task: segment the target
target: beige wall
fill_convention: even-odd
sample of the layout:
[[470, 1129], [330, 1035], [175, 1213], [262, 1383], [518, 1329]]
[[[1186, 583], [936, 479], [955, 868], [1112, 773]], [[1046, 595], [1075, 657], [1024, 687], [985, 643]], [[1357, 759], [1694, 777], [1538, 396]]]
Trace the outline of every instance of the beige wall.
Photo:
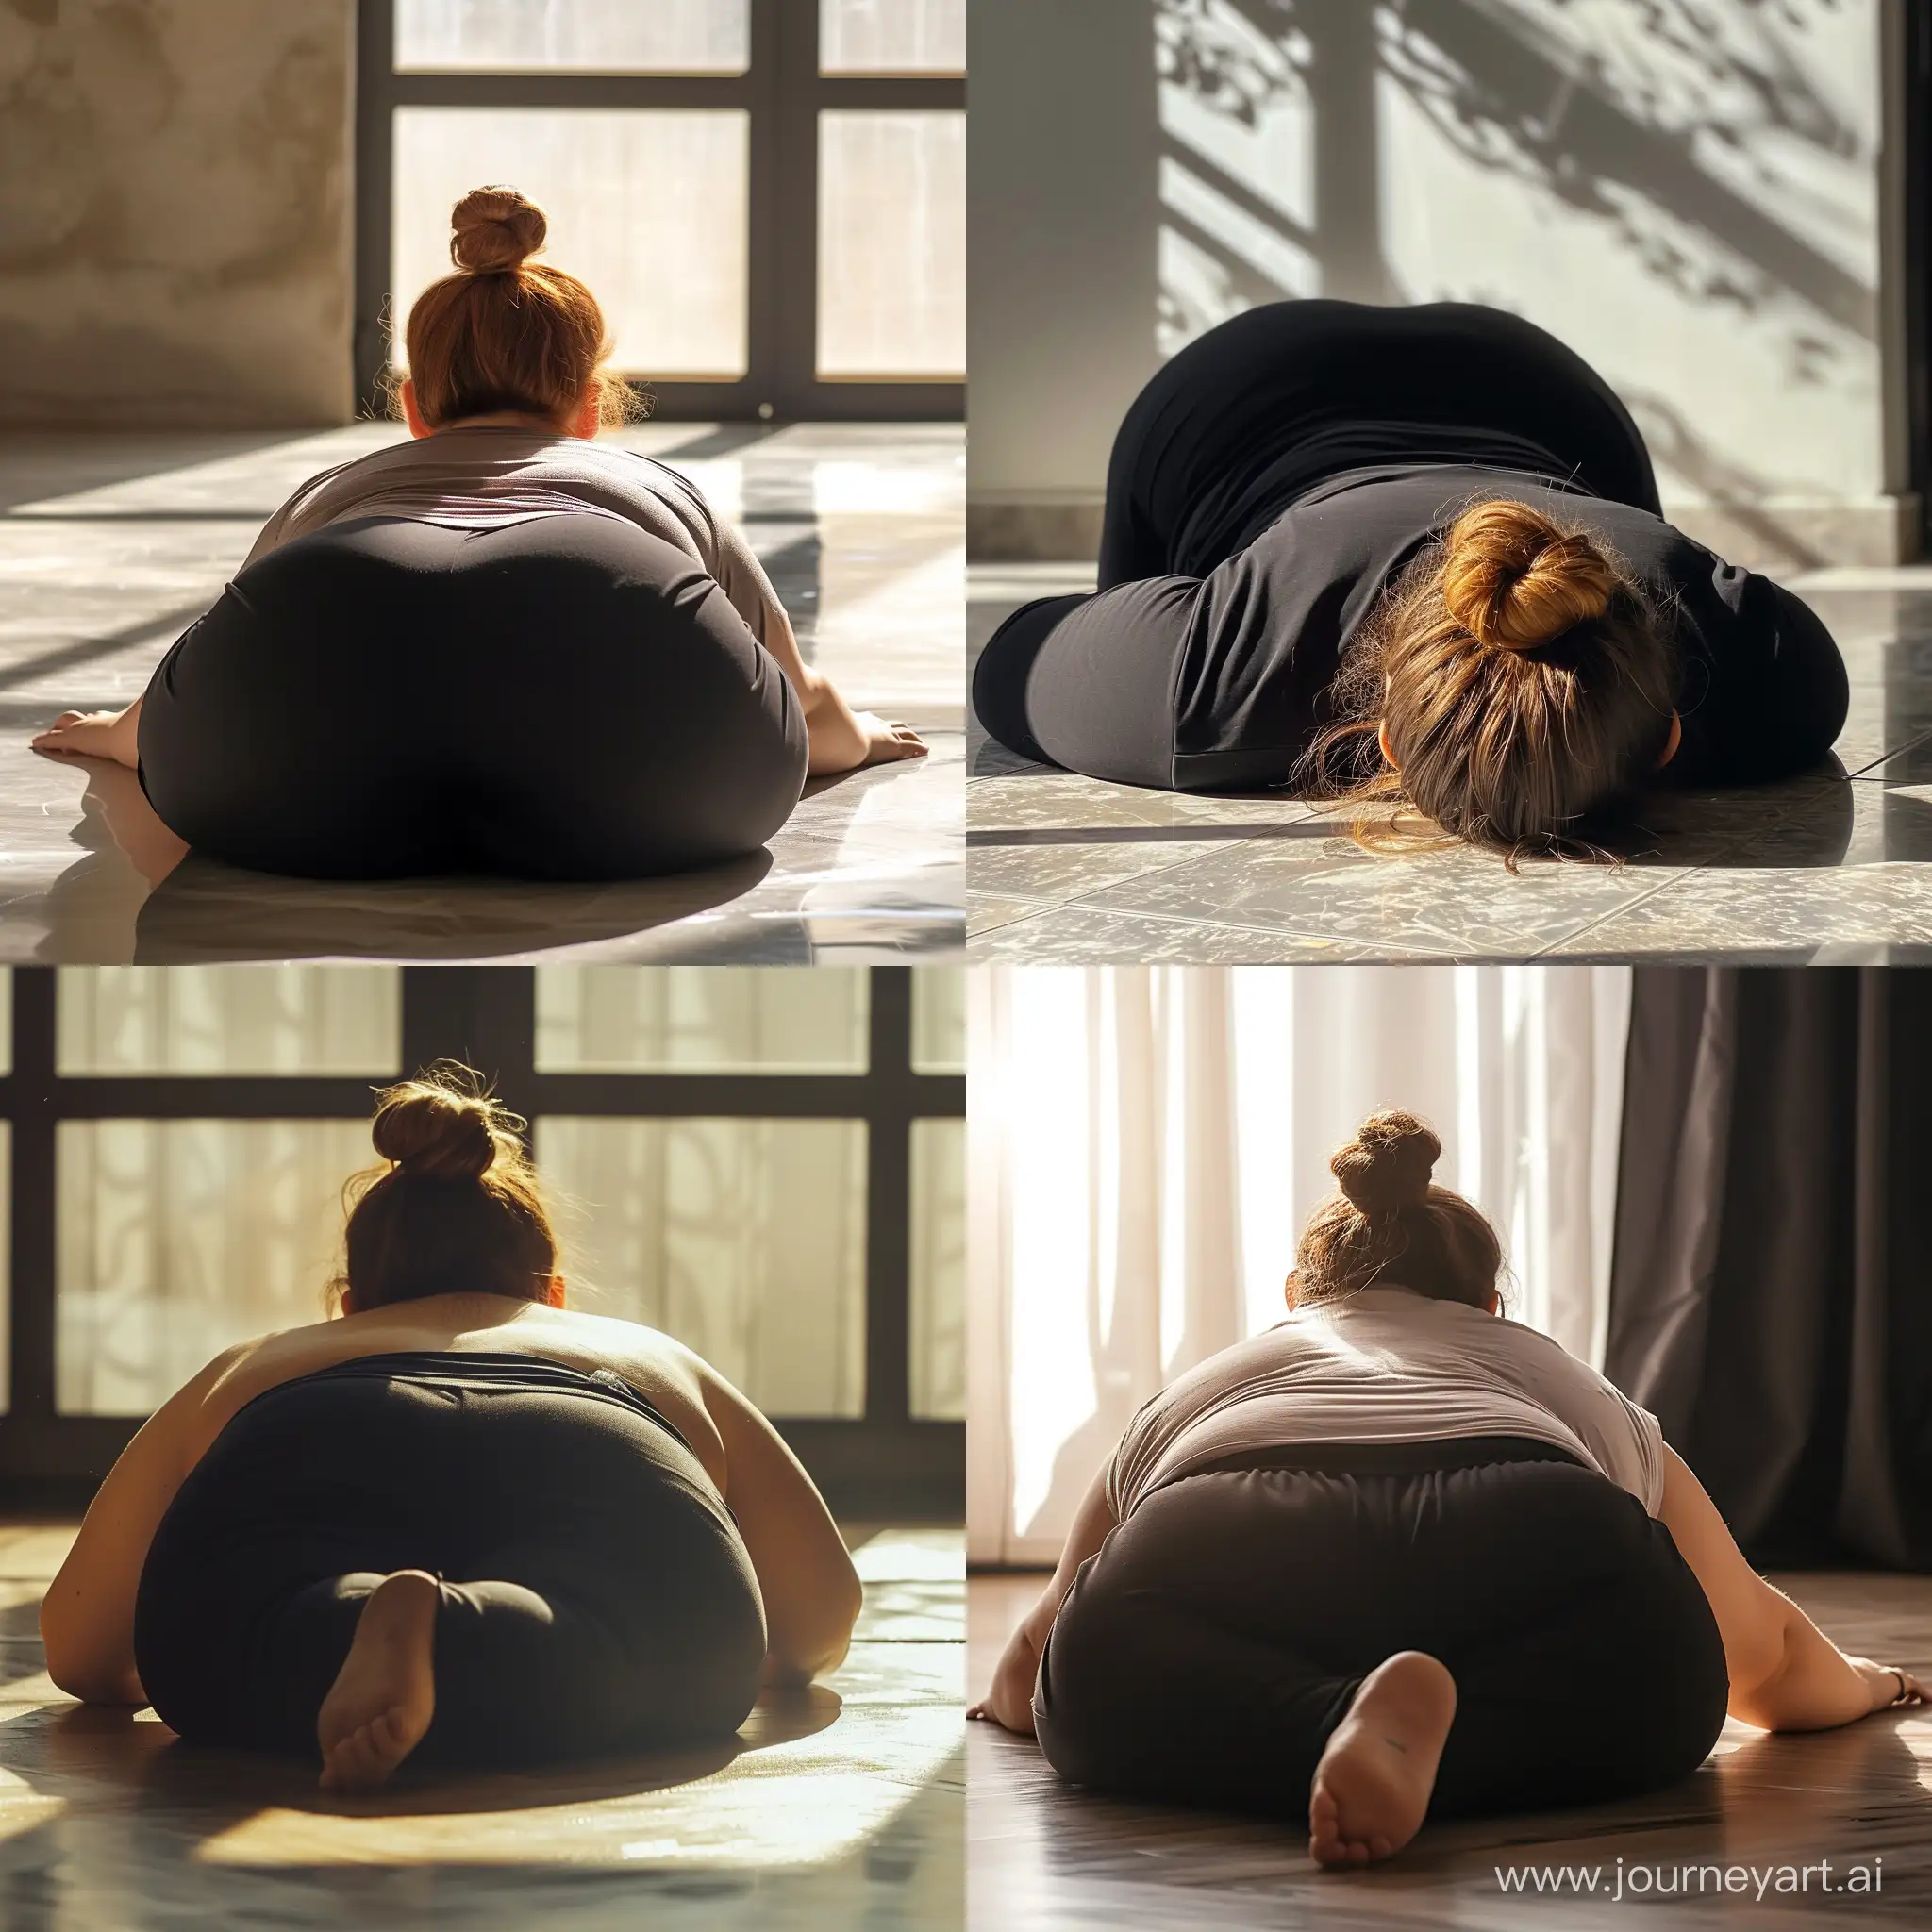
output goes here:
[[0, 422], [274, 426], [334, 424], [351, 418], [353, 0], [0, 0]]

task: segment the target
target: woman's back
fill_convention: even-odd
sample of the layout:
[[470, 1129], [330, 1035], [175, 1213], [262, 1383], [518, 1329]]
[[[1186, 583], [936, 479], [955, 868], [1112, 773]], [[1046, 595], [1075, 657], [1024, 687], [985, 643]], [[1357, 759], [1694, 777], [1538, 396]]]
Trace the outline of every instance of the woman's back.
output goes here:
[[391, 444], [308, 479], [263, 527], [242, 567], [279, 547], [332, 525], [365, 517], [399, 518], [461, 529], [494, 529], [535, 516], [577, 513], [616, 517], [677, 548], [714, 577], [759, 643], [769, 643], [784, 623], [782, 606], [750, 547], [740, 534], [719, 521], [695, 485], [677, 471], [632, 450], [578, 437], [548, 434], [525, 423], [461, 425]]
[[1218, 1354], [1179, 1378], [1142, 1407], [1127, 1429], [1108, 1474], [1108, 1493], [1121, 1521], [1154, 1489], [1232, 1455], [1293, 1445], [1414, 1442], [1504, 1436], [1522, 1437], [1565, 1450], [1638, 1497], [1654, 1515], [1661, 1505], [1663, 1447], [1657, 1421], [1549, 1337], [1461, 1302], [1431, 1298], [1396, 1286], [1377, 1286], [1298, 1310], [1288, 1321]]
[[683, 1437], [722, 1492], [727, 1471], [720, 1429], [706, 1403], [707, 1384], [718, 1379], [701, 1359], [667, 1336], [639, 1324], [532, 1302], [510, 1302], [499, 1294], [446, 1294], [388, 1304], [341, 1318], [265, 1335], [226, 1351], [203, 1375], [194, 1402], [156, 1420], [170, 1432], [163, 1446], [184, 1470], [193, 1465], [241, 1409], [271, 1389], [340, 1363], [366, 1357], [425, 1353], [535, 1356], [584, 1373], [610, 1370], [645, 1398]]

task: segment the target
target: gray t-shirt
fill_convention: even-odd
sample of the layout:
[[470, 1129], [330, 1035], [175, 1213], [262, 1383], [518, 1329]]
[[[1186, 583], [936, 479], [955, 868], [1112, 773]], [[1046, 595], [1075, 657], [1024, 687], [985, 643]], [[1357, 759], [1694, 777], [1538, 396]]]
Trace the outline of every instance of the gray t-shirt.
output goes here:
[[760, 644], [790, 634], [785, 612], [763, 569], [741, 534], [717, 518], [694, 485], [669, 466], [615, 445], [507, 426], [458, 426], [390, 446], [320, 474], [305, 482], [261, 530], [245, 562], [334, 523], [369, 516], [406, 518], [456, 528], [488, 529], [557, 513], [599, 514], [627, 521], [691, 556], [715, 579]]
[[1400, 1287], [1378, 1285], [1340, 1301], [1296, 1311], [1285, 1322], [1218, 1354], [1179, 1377], [1142, 1407], [1129, 1424], [1108, 1470], [1108, 1492], [1117, 1521], [1124, 1521], [1150, 1491], [1232, 1454], [1308, 1443], [1396, 1443], [1501, 1435], [1522, 1437], [1564, 1449], [1640, 1499], [1653, 1517], [1661, 1507], [1665, 1468], [1657, 1421], [1549, 1336], [1463, 1304], [1430, 1299]]

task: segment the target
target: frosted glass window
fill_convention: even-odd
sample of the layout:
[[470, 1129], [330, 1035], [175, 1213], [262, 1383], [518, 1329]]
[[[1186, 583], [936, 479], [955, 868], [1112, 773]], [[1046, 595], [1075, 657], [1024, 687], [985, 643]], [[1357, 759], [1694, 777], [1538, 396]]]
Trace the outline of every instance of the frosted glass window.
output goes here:
[[693, 1348], [771, 1415], [857, 1417], [864, 1410], [866, 1131], [863, 1122], [699, 1118], [675, 1120], [546, 1116], [536, 1124], [536, 1155], [547, 1181], [571, 1203], [563, 1222], [564, 1272], [573, 1306], [656, 1326]]
[[749, 0], [395, 0], [394, 68], [398, 71], [494, 72], [536, 70], [653, 74], [738, 74], [746, 71], [749, 56]]
[[933, 74], [963, 75], [966, 67], [966, 0], [820, 0], [820, 62], [822, 73], [904, 75]]
[[395, 110], [391, 284], [396, 320], [393, 357], [403, 360], [402, 328], [413, 301], [430, 282], [449, 274], [449, 220], [455, 202], [479, 183], [511, 183], [543, 207], [549, 223], [544, 260], [570, 271], [594, 291], [613, 336], [613, 365], [622, 372], [663, 378], [738, 379], [747, 369], [748, 114], [739, 109], [673, 110], [441, 108], [408, 107]]
[[869, 1058], [869, 976], [857, 968], [720, 968], [539, 967], [537, 974], [536, 1063], [541, 1070], [571, 1072], [864, 1072]]
[[57, 980], [56, 1058], [60, 1074], [137, 1075], [168, 1074], [395, 1075], [401, 1068], [401, 977], [392, 967], [209, 966], [187, 968], [61, 968]]
[[225, 1346], [266, 1330], [321, 1320], [323, 1290], [339, 1266], [343, 1221], [341, 1191], [347, 1176], [375, 1163], [365, 1123], [350, 1121], [62, 1121], [57, 1127], [56, 1404], [62, 1412], [135, 1415], [150, 1413]]
[[963, 1419], [965, 1415], [965, 1121], [958, 1118], [917, 1120], [912, 1127], [910, 1170], [912, 1207], [910, 1234], [909, 1407], [915, 1418]]
[[965, 368], [965, 115], [957, 111], [835, 111], [820, 116], [817, 366], [821, 378], [961, 378]]
[[912, 1065], [916, 1072], [930, 1074], [959, 1074], [965, 1071], [965, 976], [962, 968], [915, 968], [912, 974]]

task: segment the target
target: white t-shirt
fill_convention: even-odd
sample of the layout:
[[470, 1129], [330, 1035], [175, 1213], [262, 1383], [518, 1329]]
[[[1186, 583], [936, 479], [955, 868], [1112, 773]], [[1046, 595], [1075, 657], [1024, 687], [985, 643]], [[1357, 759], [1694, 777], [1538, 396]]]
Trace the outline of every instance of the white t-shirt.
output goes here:
[[1462, 1304], [1433, 1299], [1380, 1283], [1342, 1300], [1295, 1311], [1288, 1320], [1215, 1356], [1179, 1377], [1142, 1407], [1127, 1428], [1108, 1470], [1108, 1494], [1121, 1522], [1155, 1489], [1232, 1454], [1312, 1443], [1400, 1443], [1498, 1435], [1528, 1438], [1567, 1451], [1640, 1499], [1653, 1517], [1661, 1507], [1664, 1467], [1659, 1424], [1599, 1374], [1539, 1331]]
[[270, 520], [257, 539], [245, 562], [334, 523], [368, 516], [394, 517], [467, 529], [500, 528], [536, 516], [572, 512], [611, 516], [633, 524], [691, 556], [713, 577], [761, 644], [784, 633], [785, 614], [768, 577], [741, 533], [717, 519], [694, 484], [662, 463], [615, 445], [509, 426], [459, 426], [383, 448], [309, 478]]

